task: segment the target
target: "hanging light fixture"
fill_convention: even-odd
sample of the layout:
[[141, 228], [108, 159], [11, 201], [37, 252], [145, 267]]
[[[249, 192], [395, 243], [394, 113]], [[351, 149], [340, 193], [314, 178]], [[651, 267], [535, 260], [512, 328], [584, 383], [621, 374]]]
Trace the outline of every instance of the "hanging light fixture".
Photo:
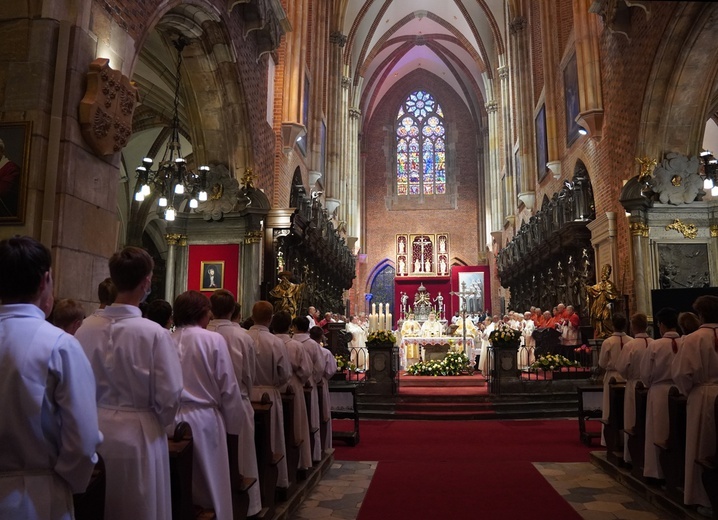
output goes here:
[[158, 205], [164, 209], [164, 218], [168, 221], [174, 221], [177, 212], [177, 208], [183, 199], [188, 198], [190, 208], [197, 208], [200, 201], [206, 201], [208, 197], [207, 192], [207, 175], [210, 170], [209, 166], [203, 165], [198, 168], [198, 174], [190, 170], [181, 152], [178, 109], [179, 103], [180, 73], [182, 62], [182, 51], [190, 41], [182, 35], [172, 43], [177, 51], [177, 61], [172, 124], [170, 137], [163, 158], [153, 171], [154, 160], [149, 157], [142, 158], [142, 164], [136, 168], [137, 180], [137, 189], [135, 193], [135, 200], [140, 202], [151, 195], [153, 188], [158, 195]]
[[718, 198], [718, 160], [714, 157], [710, 151], [704, 151], [700, 153], [700, 157], [703, 162], [703, 177], [704, 181], [703, 186], [704, 190], [711, 190], [711, 195]]

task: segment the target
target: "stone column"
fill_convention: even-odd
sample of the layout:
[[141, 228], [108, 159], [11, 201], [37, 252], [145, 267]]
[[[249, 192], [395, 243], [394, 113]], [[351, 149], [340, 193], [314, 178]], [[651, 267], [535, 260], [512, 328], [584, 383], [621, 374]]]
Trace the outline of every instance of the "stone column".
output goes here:
[[361, 186], [359, 180], [359, 136], [361, 116], [361, 111], [357, 108], [351, 108], [349, 111], [349, 138], [348, 143], [350, 158], [350, 164], [347, 181], [347, 185], [354, 188], [347, 191], [343, 203], [345, 220], [347, 224], [347, 235], [359, 237], [359, 224], [361, 221], [361, 208], [359, 204]]
[[488, 136], [489, 147], [488, 162], [488, 170], [485, 177], [487, 200], [490, 210], [490, 219], [489, 226], [490, 232], [500, 231], [502, 228], [502, 222], [501, 203], [500, 198], [492, 196], [500, 192], [499, 159], [500, 149], [499, 151], [500, 140], [498, 120], [498, 102], [491, 100], [486, 105], [489, 123]]
[[[634, 211], [629, 220], [629, 227], [632, 240], [633, 266], [633, 274], [636, 308], [637, 312], [642, 312], [650, 316], [651, 309], [650, 300], [650, 277], [652, 270], [648, 264], [650, 256], [649, 253], [649, 229], [642, 211], [641, 213]], [[624, 288], [619, 286], [619, 290]]]
[[[505, 182], [502, 186], [500, 181], [498, 185], [504, 190], [510, 190], [511, 193], [515, 193], [512, 181], [512, 171], [511, 162], [512, 154], [511, 123], [510, 114], [511, 100], [509, 67], [505, 64], [497, 68], [500, 80], [501, 102], [501, 113], [503, 145], [503, 157], [502, 166], [505, 171]], [[516, 197], [511, 197], [504, 201], [507, 207], [503, 207], [502, 216], [503, 218], [516, 215]], [[500, 180], [501, 171], [496, 172]]]
[[[548, 163], [555, 178], [560, 178], [561, 172], [560, 149], [558, 129], [556, 100], [556, 76], [560, 59], [557, 49], [557, 33], [555, 29], [555, 21], [560, 19], [556, 10], [558, 3], [553, 0], [543, 0], [541, 4], [541, 31], [544, 78], [544, 90], [547, 94], [545, 98], [546, 129], [547, 143], [547, 155]], [[544, 174], [543, 170], [539, 175]]]
[[168, 300], [169, 303], [173, 304], [175, 297], [188, 289], [188, 260], [187, 235], [181, 235], [177, 244], [176, 250], [174, 293], [171, 300]]
[[260, 292], [261, 276], [258, 274], [262, 272], [261, 256], [262, 229], [254, 229], [246, 232], [241, 248], [241, 254], [240, 293], [238, 297], [241, 307], [242, 316], [247, 317], [251, 311], [252, 307], [260, 298]]
[[178, 243], [182, 236], [181, 234], [166, 234], [165, 237], [168, 247], [167, 254], [165, 276], [165, 290], [164, 299], [171, 303], [174, 301], [176, 257], [176, 248]]
[[600, 58], [598, 17], [590, 12], [593, 2], [592, 0], [574, 0], [573, 6], [574, 32], [576, 36], [576, 50], [580, 107], [579, 122], [588, 132], [593, 139], [602, 137], [603, 109]]
[[338, 192], [336, 188], [341, 170], [341, 159], [343, 144], [341, 139], [342, 133], [342, 106], [343, 93], [342, 60], [342, 50], [348, 38], [339, 31], [333, 31], [330, 36], [329, 78], [328, 91], [327, 137], [326, 162], [323, 185], [326, 196], [335, 197]]

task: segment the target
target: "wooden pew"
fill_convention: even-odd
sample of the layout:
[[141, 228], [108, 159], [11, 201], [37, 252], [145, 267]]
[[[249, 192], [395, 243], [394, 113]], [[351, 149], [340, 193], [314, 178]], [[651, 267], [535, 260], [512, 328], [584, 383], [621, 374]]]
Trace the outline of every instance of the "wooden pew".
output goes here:
[[327, 431], [331, 417], [325, 418], [323, 413], [324, 405], [324, 385], [329, 383], [323, 381], [317, 384], [318, 400], [319, 404], [320, 416], [320, 440], [322, 444], [322, 455], [327, 450], [328, 446], [325, 445], [325, 440], [327, 437]]
[[262, 509], [259, 515], [264, 518], [271, 518], [275, 507], [276, 499], [278, 472], [278, 464], [284, 458], [281, 454], [273, 453], [271, 445], [271, 409], [273, 404], [268, 395], [264, 393], [260, 402], [252, 401], [255, 423], [255, 446], [257, 457], [258, 471]]
[[[304, 395], [306, 406], [309, 425], [310, 441], [310, 449], [313, 457], [315, 446], [315, 435], [319, 427], [312, 428], [311, 419], [313, 411], [311, 395], [311, 387], [304, 387]], [[321, 411], [320, 413], [320, 421], [321, 419]]]
[[243, 476], [239, 469], [239, 440], [238, 435], [228, 434], [227, 438], [231, 488], [232, 494], [233, 516], [233, 520], [246, 520], [249, 507], [249, 489], [256, 484], [256, 479]]
[[98, 459], [86, 490], [82, 493], [73, 495], [75, 515], [75, 520], [95, 520], [104, 518], [105, 500], [106, 477], [103, 459], [98, 455]]
[[655, 444], [661, 449], [659, 459], [665, 478], [666, 493], [674, 502], [682, 504], [684, 497], [683, 491], [685, 475], [686, 416], [687, 398], [681, 394], [676, 387], [671, 387], [668, 395], [669, 435], [665, 442]]
[[176, 427], [173, 436], [168, 438], [172, 513], [173, 520], [210, 520], [215, 518], [214, 511], [194, 506], [192, 496], [193, 439], [190, 424], [181, 421]]
[[294, 398], [303, 398], [303, 396], [295, 396], [291, 387], [287, 387], [286, 392], [282, 394], [285, 443], [288, 477], [289, 484], [288, 488], [278, 488], [278, 499], [282, 501], [286, 500], [296, 486], [298, 471], [300, 453], [301, 439], [296, 439], [295, 435], [294, 414]]
[[635, 423], [633, 428], [625, 431], [628, 435], [628, 448], [632, 462], [632, 474], [637, 478], [643, 480], [643, 474], [645, 459], [645, 434], [648, 390], [640, 381], [636, 384], [635, 393]]
[[615, 378], [611, 378], [609, 382], [609, 412], [608, 419], [603, 421], [604, 427], [604, 437], [606, 444], [607, 456], [607, 460], [616, 465], [623, 465], [623, 417], [625, 386], [625, 382], [616, 382]]
[[714, 416], [716, 436], [716, 443], [715, 450], [713, 455], [704, 459], [697, 461], [703, 468], [702, 479], [704, 488], [709, 498], [713, 512], [713, 518], [718, 520], [718, 395], [714, 401]]

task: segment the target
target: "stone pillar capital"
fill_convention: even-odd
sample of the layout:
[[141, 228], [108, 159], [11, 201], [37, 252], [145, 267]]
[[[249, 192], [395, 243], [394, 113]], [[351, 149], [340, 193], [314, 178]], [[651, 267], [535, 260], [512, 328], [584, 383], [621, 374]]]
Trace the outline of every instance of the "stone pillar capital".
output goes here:
[[499, 76], [502, 80], [504, 80], [508, 79], [509, 73], [509, 67], [504, 65], [505, 66], [498, 67], [497, 69]]
[[351, 85], [351, 78], [347, 76], [342, 76], [341, 82], [341, 86], [345, 89], [349, 89], [349, 88]]
[[493, 100], [486, 103], [485, 106], [486, 109], [489, 114], [492, 114], [498, 111], [498, 103], [494, 100]]
[[347, 36], [340, 31], [335, 31], [330, 34], [329, 39], [330, 43], [334, 44], [343, 49], [347, 41]]
[[524, 30], [527, 25], [527, 21], [525, 17], [521, 16], [517, 16], [510, 22], [509, 26], [511, 34], [516, 34]]

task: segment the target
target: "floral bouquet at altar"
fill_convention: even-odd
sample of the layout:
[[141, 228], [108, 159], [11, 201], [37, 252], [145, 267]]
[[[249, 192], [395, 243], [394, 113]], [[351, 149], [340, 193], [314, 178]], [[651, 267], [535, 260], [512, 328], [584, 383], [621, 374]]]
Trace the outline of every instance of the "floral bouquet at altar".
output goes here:
[[581, 367], [580, 363], [572, 361], [561, 355], [548, 354], [548, 355], [541, 356], [531, 364], [530, 369], [537, 370], [551, 371], [565, 367]]
[[444, 359], [440, 361], [436, 360], [415, 363], [406, 370], [407, 375], [420, 376], [458, 376], [464, 374], [473, 372], [471, 365], [468, 358], [464, 352], [449, 352]]
[[389, 330], [379, 330], [370, 333], [367, 337], [366, 341], [367, 345], [374, 345], [390, 343], [395, 346], [396, 342], [396, 336]]
[[500, 323], [495, 330], [491, 332], [488, 339], [492, 346], [496, 348], [507, 347], [517, 347], [521, 337], [521, 332], [510, 327], [504, 323]]

